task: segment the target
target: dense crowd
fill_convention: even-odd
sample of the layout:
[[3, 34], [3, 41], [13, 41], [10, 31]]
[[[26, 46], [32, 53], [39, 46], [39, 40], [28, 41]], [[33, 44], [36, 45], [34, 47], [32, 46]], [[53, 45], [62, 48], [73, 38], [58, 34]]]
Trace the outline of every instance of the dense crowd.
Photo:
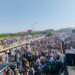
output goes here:
[[12, 50], [7, 51], [4, 56], [4, 64], [6, 64], [10, 62], [14, 62], [13, 63], [15, 67], [13, 70], [11, 67], [9, 67], [7, 68], [6, 75], [59, 75], [63, 72], [64, 66], [64, 61], [65, 55], [64, 57], [62, 46], [62, 42], [60, 40], [59, 41], [57, 37], [53, 36], [47, 37], [49, 36], [45, 36], [45, 37], [44, 39], [33, 42], [32, 42], [29, 44], [24, 45], [22, 48], [19, 48]]
[[36, 35], [32, 36], [33, 35], [24, 36], [11, 38], [7, 38], [0, 40], [1, 41], [0, 48], [2, 46], [4, 48], [10, 47], [10, 45], [18, 44], [24, 42], [22, 41], [28, 40], [32, 38], [39, 37], [41, 34], [40, 35]]

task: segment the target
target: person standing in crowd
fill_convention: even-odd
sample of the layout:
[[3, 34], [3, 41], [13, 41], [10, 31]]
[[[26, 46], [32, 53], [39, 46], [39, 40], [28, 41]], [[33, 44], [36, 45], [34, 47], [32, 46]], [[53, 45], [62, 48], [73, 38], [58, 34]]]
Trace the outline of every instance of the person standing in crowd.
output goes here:
[[22, 66], [22, 58], [20, 56], [20, 63], [19, 61], [20, 65], [20, 73], [22, 73], [22, 69], [23, 71]]
[[8, 58], [9, 60], [7, 50], [4, 55], [4, 64], [7, 64], [8, 62]]
[[6, 73], [6, 75], [14, 75], [14, 72], [12, 71], [10, 67], [8, 67]]

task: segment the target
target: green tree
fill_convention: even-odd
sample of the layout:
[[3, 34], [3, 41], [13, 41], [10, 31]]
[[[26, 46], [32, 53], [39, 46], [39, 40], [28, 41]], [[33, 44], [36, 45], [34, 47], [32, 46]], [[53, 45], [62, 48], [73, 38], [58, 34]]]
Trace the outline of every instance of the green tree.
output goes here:
[[54, 33], [49, 30], [46, 30], [45, 33], [49, 36], [50, 36]]

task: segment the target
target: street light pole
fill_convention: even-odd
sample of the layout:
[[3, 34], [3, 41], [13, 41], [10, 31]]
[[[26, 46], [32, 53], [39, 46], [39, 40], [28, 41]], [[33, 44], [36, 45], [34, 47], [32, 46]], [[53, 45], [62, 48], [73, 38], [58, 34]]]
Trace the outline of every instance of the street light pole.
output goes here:
[[37, 23], [33, 23], [35, 24], [32, 24], [32, 30], [35, 31], [35, 29], [34, 25], [38, 24]]
[[32, 32], [34, 36], [35, 27], [33, 26], [37, 24], [38, 23], [34, 23], [33, 25], [32, 23]]

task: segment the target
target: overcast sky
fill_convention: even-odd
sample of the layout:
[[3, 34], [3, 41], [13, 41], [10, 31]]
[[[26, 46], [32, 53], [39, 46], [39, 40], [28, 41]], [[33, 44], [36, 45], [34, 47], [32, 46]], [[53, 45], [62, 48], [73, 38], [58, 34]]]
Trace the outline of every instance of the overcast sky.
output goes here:
[[25, 31], [29, 29], [38, 30], [53, 29], [57, 29], [69, 27], [73, 27], [74, 29], [75, 25], [75, 0], [0, 0], [0, 33], [14, 32]]

